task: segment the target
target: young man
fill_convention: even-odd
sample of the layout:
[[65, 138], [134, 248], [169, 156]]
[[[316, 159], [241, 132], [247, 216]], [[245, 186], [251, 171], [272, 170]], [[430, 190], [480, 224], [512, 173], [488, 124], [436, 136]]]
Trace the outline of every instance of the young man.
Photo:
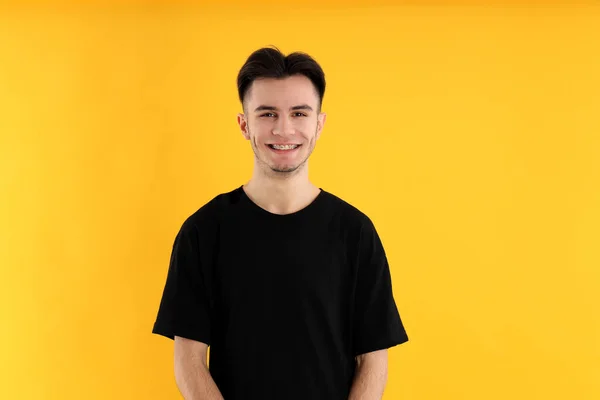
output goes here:
[[[238, 75], [238, 90], [244, 113], [237, 116], [241, 132], [255, 153], [254, 171], [249, 182], [229, 192], [216, 196], [184, 221], [174, 243], [165, 286], [153, 332], [174, 340], [176, 382], [185, 400], [268, 400], [373, 400], [382, 398], [387, 376], [387, 349], [408, 340], [393, 297], [390, 273], [384, 249], [372, 222], [367, 216], [343, 200], [311, 183], [308, 173], [308, 160], [322, 131], [326, 118], [321, 108], [325, 87], [324, 73], [317, 62], [304, 53], [282, 54], [275, 48], [263, 48], [250, 55]], [[207, 364], [208, 345], [211, 359]]]

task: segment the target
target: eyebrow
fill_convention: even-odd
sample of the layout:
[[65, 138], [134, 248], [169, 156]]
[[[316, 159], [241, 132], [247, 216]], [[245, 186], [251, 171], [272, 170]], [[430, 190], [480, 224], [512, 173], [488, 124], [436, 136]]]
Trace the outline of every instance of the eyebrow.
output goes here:
[[[300, 104], [302, 105], [297, 105], [290, 108], [290, 111], [300, 110], [304, 110], [313, 111], [312, 107], [306, 104]], [[265, 105], [259, 105], [254, 111], [256, 112], [268, 110], [271, 111], [276, 111], [277, 107]]]

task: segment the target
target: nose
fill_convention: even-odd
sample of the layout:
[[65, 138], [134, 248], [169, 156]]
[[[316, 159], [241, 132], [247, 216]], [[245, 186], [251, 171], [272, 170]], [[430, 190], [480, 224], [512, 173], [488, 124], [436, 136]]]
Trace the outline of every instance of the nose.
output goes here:
[[277, 121], [273, 129], [273, 135], [283, 136], [294, 135], [295, 131], [291, 118], [287, 117], [282, 117], [277, 119]]

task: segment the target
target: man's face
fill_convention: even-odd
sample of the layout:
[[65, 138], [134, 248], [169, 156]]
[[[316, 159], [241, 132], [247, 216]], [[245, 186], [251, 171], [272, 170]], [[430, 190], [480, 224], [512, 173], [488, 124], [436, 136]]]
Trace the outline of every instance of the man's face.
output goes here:
[[245, 114], [238, 114], [238, 122], [245, 138], [250, 141], [253, 149], [258, 166], [265, 171], [281, 175], [288, 176], [304, 167], [315, 146], [316, 141], [320, 135], [325, 119], [325, 113], [319, 113], [319, 97], [311, 81], [303, 76], [298, 75], [281, 79], [260, 79], [253, 82], [245, 98]]

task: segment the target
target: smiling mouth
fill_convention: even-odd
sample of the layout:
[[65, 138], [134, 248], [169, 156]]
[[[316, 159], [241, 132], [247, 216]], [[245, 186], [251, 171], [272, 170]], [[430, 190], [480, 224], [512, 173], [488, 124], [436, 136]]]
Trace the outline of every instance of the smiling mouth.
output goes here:
[[293, 150], [301, 146], [300, 144], [290, 144], [282, 145], [272, 144], [268, 144], [268, 147], [275, 150]]

